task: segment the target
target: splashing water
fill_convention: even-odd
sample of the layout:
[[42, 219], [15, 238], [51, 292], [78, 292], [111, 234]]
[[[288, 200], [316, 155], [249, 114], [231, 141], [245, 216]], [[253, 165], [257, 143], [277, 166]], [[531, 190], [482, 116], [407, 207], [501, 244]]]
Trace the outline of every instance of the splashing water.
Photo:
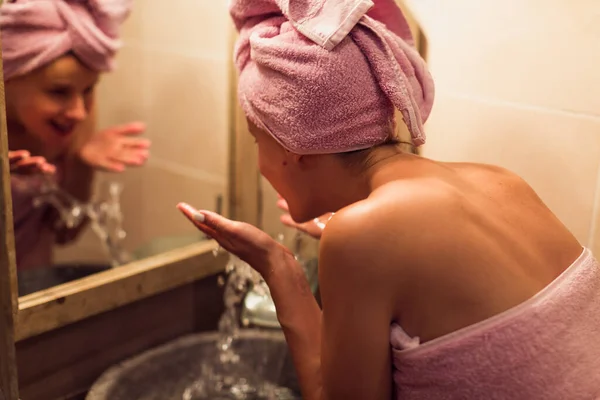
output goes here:
[[225, 310], [219, 321], [219, 339], [217, 343], [217, 355], [215, 360], [207, 360], [202, 364], [199, 377], [183, 394], [183, 400], [225, 399], [246, 400], [293, 400], [298, 398], [290, 389], [278, 386], [265, 381], [261, 376], [265, 368], [283, 368], [283, 357], [281, 364], [276, 366], [268, 365], [265, 359], [263, 365], [250, 367], [246, 364], [235, 351], [234, 344], [238, 336], [240, 325], [239, 307], [244, 297], [249, 290], [265, 290], [268, 295], [268, 289], [259, 274], [246, 263], [230, 253], [230, 258], [225, 271], [227, 278], [226, 284], [222, 279], [219, 283], [225, 283], [224, 296]]
[[232, 349], [231, 345], [238, 335], [239, 327], [239, 319], [238, 306], [241, 302], [244, 296], [252, 285], [257, 285], [261, 280], [260, 276], [247, 264], [234, 255], [230, 255], [230, 259], [225, 271], [225, 273], [228, 277], [224, 293], [225, 310], [219, 321], [219, 327], [220, 337], [217, 346], [221, 353], [219, 357], [221, 362], [226, 363], [237, 363], [239, 358]]
[[120, 197], [123, 189], [121, 184], [114, 182], [108, 184], [108, 195], [106, 201], [94, 200], [88, 203], [81, 202], [62, 189], [51, 179], [46, 179], [41, 189], [41, 193], [34, 201], [34, 205], [38, 207], [48, 204], [54, 207], [60, 215], [57, 228], [64, 227], [71, 229], [80, 226], [87, 218], [90, 222], [91, 228], [99, 238], [110, 259], [111, 265], [115, 267], [130, 262], [132, 258], [130, 254], [124, 250], [122, 243], [126, 236], [126, 232], [122, 229], [123, 216], [120, 204]]

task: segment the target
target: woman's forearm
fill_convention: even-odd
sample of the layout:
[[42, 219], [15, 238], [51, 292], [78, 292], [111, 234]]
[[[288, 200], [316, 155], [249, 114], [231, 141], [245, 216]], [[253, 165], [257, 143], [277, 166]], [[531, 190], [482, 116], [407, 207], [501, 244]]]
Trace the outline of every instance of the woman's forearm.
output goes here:
[[84, 202], [88, 202], [91, 198], [93, 186], [93, 179], [95, 175], [95, 168], [82, 160], [81, 154], [84, 147], [90, 140], [96, 132], [96, 126], [97, 114], [96, 107], [94, 102], [87, 118], [83, 121], [74, 134], [74, 139], [69, 150], [62, 161], [62, 166], [63, 178], [60, 186], [78, 200]]
[[[93, 182], [95, 173], [94, 168], [80, 160], [79, 157], [74, 155], [65, 160], [62, 170], [64, 174], [60, 182], [60, 187], [66, 192], [79, 201], [85, 203], [91, 199], [93, 187]], [[56, 231], [56, 242], [59, 244], [65, 244], [75, 239], [87, 224], [88, 221], [86, 217], [81, 224], [73, 228], [69, 228], [65, 227], [61, 228]], [[58, 214], [55, 218], [61, 218]]]
[[277, 315], [288, 344], [301, 387], [303, 398], [307, 400], [321, 400], [322, 392], [321, 369], [321, 311], [313, 294], [301, 265], [296, 261], [291, 253], [286, 252], [281, 261], [275, 260], [277, 265], [265, 279], [276, 307]]
[[60, 183], [61, 188], [81, 202], [88, 202], [91, 198], [93, 186], [93, 181], [95, 174], [94, 168], [82, 161], [78, 156], [74, 155], [65, 160], [63, 169], [64, 173]]
[[[92, 196], [95, 168], [84, 162], [80, 157], [81, 151], [84, 145], [89, 142], [96, 129], [96, 118], [97, 114], [94, 102], [87, 118], [78, 126], [77, 130], [73, 135], [73, 140], [68, 151], [58, 163], [59, 168], [62, 175], [59, 182], [60, 188], [77, 200], [83, 203], [89, 202]], [[61, 244], [65, 244], [74, 240], [81, 232], [87, 224], [88, 220], [86, 217], [83, 222], [77, 227], [71, 228], [64, 227], [56, 230], [56, 243]], [[55, 215], [53, 222], [54, 224], [60, 217], [59, 215]]]

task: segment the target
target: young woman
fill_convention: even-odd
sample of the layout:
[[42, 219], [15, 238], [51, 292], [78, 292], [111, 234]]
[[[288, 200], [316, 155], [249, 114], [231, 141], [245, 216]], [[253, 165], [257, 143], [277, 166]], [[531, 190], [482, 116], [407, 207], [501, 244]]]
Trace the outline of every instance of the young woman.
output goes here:
[[292, 254], [257, 228], [181, 204], [180, 209], [199, 228], [260, 272], [269, 286], [295, 365], [304, 399], [384, 400], [393, 399], [591, 399], [600, 397], [600, 345], [600, 266], [521, 178], [501, 168], [482, 164], [438, 162], [399, 151], [393, 124], [393, 105], [401, 111], [416, 146], [425, 140], [421, 127], [432, 105], [432, 81], [417, 53], [411, 47], [408, 25], [392, 0], [376, 1], [373, 11], [369, 0], [273, 1], [234, 0], [231, 11], [240, 33], [235, 59], [240, 72], [239, 96], [258, 146], [260, 170], [284, 199], [280, 206], [290, 208], [286, 223], [310, 221], [301, 228], [319, 235], [318, 226], [326, 223], [320, 243], [319, 274], [322, 309], [317, 306], [302, 271]]
[[[126, 167], [142, 165], [148, 157], [149, 141], [138, 137], [145, 129], [142, 123], [133, 123], [94, 133], [94, 91], [101, 73], [111, 71], [119, 44], [119, 28], [130, 12], [131, 0], [105, 2], [98, 0], [18, 0], [4, 3], [0, 10], [9, 149], [32, 155], [35, 162], [47, 162], [55, 166], [56, 172], [53, 177], [59, 186], [79, 200], [88, 200], [91, 194], [94, 171], [100, 169], [116, 172], [124, 171]], [[48, 205], [37, 207], [33, 204], [48, 176], [16, 175], [11, 177], [18, 268], [48, 267], [52, 262], [52, 248], [55, 243], [66, 243], [74, 239], [81, 228], [70, 229], [61, 224], [56, 211]]]

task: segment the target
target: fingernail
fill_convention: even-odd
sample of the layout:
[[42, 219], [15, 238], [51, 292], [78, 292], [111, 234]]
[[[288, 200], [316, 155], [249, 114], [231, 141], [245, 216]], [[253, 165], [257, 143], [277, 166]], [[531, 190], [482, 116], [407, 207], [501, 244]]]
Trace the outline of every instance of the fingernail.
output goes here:
[[182, 202], [177, 205], [178, 208], [183, 211], [184, 209], [190, 215], [192, 219], [198, 222], [203, 223], [205, 220], [205, 216], [201, 213], [188, 204]]
[[192, 214], [192, 218], [196, 221], [202, 223], [205, 221], [205, 216], [199, 212], [195, 210], [193, 210], [191, 214]]

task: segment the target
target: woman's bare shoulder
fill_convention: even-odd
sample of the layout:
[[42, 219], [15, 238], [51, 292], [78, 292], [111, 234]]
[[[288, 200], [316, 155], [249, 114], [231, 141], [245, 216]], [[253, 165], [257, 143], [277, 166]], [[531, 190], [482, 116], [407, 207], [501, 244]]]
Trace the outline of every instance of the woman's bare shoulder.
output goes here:
[[321, 258], [335, 260], [335, 264], [344, 264], [339, 268], [347, 268], [351, 265], [356, 265], [356, 268], [371, 268], [375, 265], [398, 265], [401, 259], [406, 266], [422, 256], [421, 249], [424, 243], [429, 242], [439, 233], [440, 219], [446, 214], [451, 213], [452, 201], [447, 194], [433, 192], [429, 190], [420, 191], [413, 187], [397, 188], [391, 187], [378, 194], [344, 209], [334, 215], [323, 232], [320, 249]]
[[421, 267], [426, 264], [437, 265], [444, 254], [453, 252], [464, 241], [469, 241], [476, 225], [486, 218], [487, 208], [478, 199], [498, 195], [507, 188], [515, 197], [530, 190], [528, 185], [517, 175], [499, 167], [471, 164], [455, 164], [458, 178], [432, 177], [390, 183], [378, 188], [369, 197], [338, 212], [331, 220], [323, 233], [321, 253], [326, 256], [331, 252], [336, 258], [345, 257], [354, 260], [367, 261], [396, 265], [400, 262], [407, 267]]
[[324, 289], [335, 290], [350, 290], [355, 291], [356, 295], [383, 296], [390, 297], [394, 292], [402, 290], [404, 278], [400, 266], [401, 260], [406, 260], [402, 246], [390, 246], [390, 238], [385, 235], [392, 235], [402, 242], [400, 238], [403, 234], [399, 225], [394, 229], [390, 229], [389, 221], [382, 218], [382, 213], [371, 204], [365, 202], [337, 212], [327, 225], [322, 235], [319, 248], [319, 275]]

